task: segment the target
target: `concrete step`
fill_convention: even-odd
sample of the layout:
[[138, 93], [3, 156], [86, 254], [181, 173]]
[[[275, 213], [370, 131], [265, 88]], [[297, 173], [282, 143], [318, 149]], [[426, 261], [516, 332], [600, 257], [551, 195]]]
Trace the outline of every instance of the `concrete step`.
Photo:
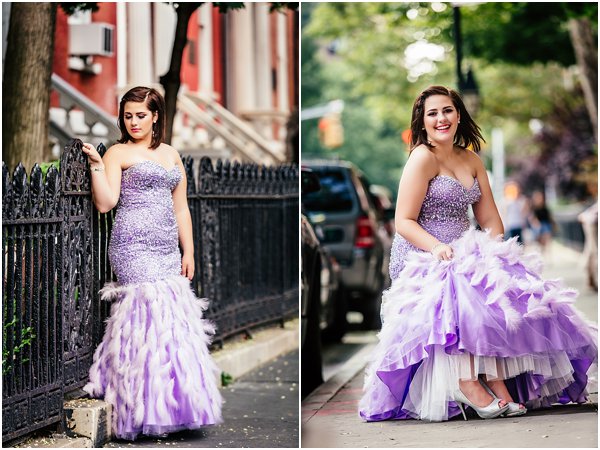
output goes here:
[[64, 404], [67, 426], [70, 432], [75, 433], [76, 435], [85, 437], [91, 440], [93, 447], [100, 447], [104, 443], [110, 440], [112, 435], [111, 428], [112, 406], [102, 400], [81, 398], [67, 401]]

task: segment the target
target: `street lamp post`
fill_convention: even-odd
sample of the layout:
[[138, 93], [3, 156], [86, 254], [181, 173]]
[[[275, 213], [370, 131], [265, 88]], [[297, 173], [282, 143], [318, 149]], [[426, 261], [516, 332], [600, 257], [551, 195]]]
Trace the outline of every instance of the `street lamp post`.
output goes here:
[[459, 7], [457, 5], [453, 6], [454, 32], [454, 36], [456, 55], [456, 68], [457, 80], [459, 91], [461, 91], [464, 83], [464, 79], [461, 66], [462, 62], [462, 47], [461, 26], [461, 19]]
[[469, 67], [466, 77], [463, 75], [462, 66], [462, 55], [461, 16], [459, 6], [455, 5], [453, 7], [454, 29], [454, 34], [456, 54], [456, 69], [458, 88], [467, 109], [472, 116], [476, 115], [480, 104], [479, 91], [472, 69]]
[[477, 114], [480, 104], [480, 97], [478, 87], [473, 72], [471, 68], [469, 68], [467, 74], [466, 80], [463, 85], [463, 86], [459, 88], [464, 102], [466, 107], [470, 114], [474, 116]]
[[[461, 21], [459, 5], [453, 4], [454, 34], [456, 53], [456, 65], [458, 88], [466, 108], [471, 116], [476, 116], [480, 105], [480, 98], [478, 86], [471, 67], [469, 67], [465, 78], [462, 71], [462, 50]], [[497, 204], [502, 210], [504, 203], [505, 163], [504, 137], [502, 128], [494, 128], [492, 131], [491, 141], [492, 159], [492, 178], [491, 183], [493, 194]]]

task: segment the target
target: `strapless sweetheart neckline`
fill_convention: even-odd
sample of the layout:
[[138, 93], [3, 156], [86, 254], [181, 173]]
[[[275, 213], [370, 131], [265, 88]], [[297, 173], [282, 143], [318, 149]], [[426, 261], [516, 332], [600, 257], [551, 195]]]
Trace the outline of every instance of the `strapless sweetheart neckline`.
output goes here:
[[168, 169], [166, 168], [161, 164], [155, 161], [151, 160], [144, 160], [135, 163], [124, 169], [123, 168], [123, 172], [128, 170], [136, 166], [147, 163], [150, 163], [160, 167], [161, 168], [166, 172], [169, 173], [178, 167], [175, 164], [172, 168]]
[[431, 180], [442, 177], [443, 178], [447, 178], [453, 180], [463, 188], [464, 190], [469, 191], [473, 190], [478, 183], [478, 182], [477, 178], [474, 178], [472, 186], [469, 188], [465, 187], [457, 178], [447, 175], [443, 175], [441, 174], [433, 177]]

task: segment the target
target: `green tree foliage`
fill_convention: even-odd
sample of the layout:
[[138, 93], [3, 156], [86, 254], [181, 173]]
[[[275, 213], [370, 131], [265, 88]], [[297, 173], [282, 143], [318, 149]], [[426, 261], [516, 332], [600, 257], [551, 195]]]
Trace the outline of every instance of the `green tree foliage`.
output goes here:
[[317, 119], [302, 122], [302, 160], [313, 159], [339, 159], [351, 161], [366, 174], [371, 183], [384, 185], [392, 191], [396, 192], [402, 168], [406, 160], [407, 154], [407, 148], [400, 138], [396, 130], [378, 122], [367, 108], [359, 102], [346, 104], [342, 117], [345, 131], [345, 142], [340, 148], [333, 150], [324, 149], [318, 141]]
[[593, 134], [585, 106], [575, 96], [566, 95], [556, 99], [553, 109], [546, 119], [546, 125], [532, 140], [539, 149], [539, 154], [532, 158], [520, 158], [515, 166], [519, 167], [516, 177], [525, 190], [530, 192], [536, 189], [543, 190], [545, 180], [552, 177], [555, 181], [557, 189], [562, 198], [573, 200], [585, 199], [589, 194], [590, 180], [583, 179], [579, 176], [584, 167], [595, 161], [597, 172], [597, 151], [595, 151]]
[[[576, 64], [567, 24], [569, 18], [565, 3], [500, 2], [498, 3], [485, 3], [472, 7], [461, 8], [463, 23], [463, 35], [465, 52], [491, 62], [500, 61], [527, 66], [534, 62], [557, 62], [564, 66]], [[572, 14], [580, 13], [589, 14], [586, 7], [585, 11], [576, 4], [569, 7]]]
[[[377, 116], [400, 128], [404, 128], [410, 120], [410, 110], [414, 99], [420, 90], [433, 83], [454, 86], [453, 68], [451, 64], [439, 64], [447, 59], [452, 46], [442, 35], [451, 24], [451, 11], [446, 6], [444, 12], [435, 13], [427, 3], [321, 3], [315, 10], [306, 29], [308, 35], [322, 40], [336, 57], [344, 61], [346, 69], [341, 75], [348, 84], [351, 94], [363, 97], [367, 107], [371, 108]], [[442, 59], [438, 62], [425, 58], [415, 63], [422, 69], [431, 66], [431, 70], [418, 76], [419, 68], [407, 69], [406, 52], [409, 45], [417, 42], [427, 46], [436, 45]], [[428, 18], [435, 14], [437, 22], [426, 27]], [[414, 9], [418, 15], [412, 20], [406, 15]], [[330, 58], [330, 63], [335, 63], [335, 58]], [[412, 48], [417, 53], [419, 48]]]
[[88, 11], [95, 12], [99, 10], [98, 2], [85, 3], [69, 2], [61, 2], [59, 4], [62, 10], [68, 15], [72, 15], [80, 11]]
[[[463, 68], [472, 67], [479, 85], [481, 106], [476, 118], [484, 132], [484, 137], [489, 138], [493, 127], [501, 127], [504, 131], [509, 162], [518, 161], [510, 170], [519, 170], [521, 156], [535, 157], [543, 152], [542, 143], [534, 138], [529, 126], [530, 119], [537, 119], [550, 126], [554, 115], [566, 98], [570, 98], [571, 110], [578, 110], [584, 103], [574, 68], [575, 56], [569, 34], [569, 20], [575, 17], [589, 17], [597, 29], [597, 4], [482, 3], [460, 5], [464, 55]], [[320, 44], [320, 59], [327, 82], [343, 86], [341, 96], [350, 105], [359, 103], [372, 112], [373, 121], [396, 130], [398, 141], [400, 132], [408, 126], [412, 104], [417, 94], [428, 85], [441, 84], [456, 88], [456, 69], [452, 9], [448, 3], [321, 3], [314, 7], [304, 33]], [[578, 145], [584, 145], [586, 153], [592, 152], [589, 128], [583, 127]], [[571, 158], [569, 163], [574, 174], [577, 170], [577, 162]], [[378, 170], [383, 173], [388, 168], [382, 160]], [[321, 92], [330, 95], [329, 83]], [[534, 159], [539, 164], [545, 164], [547, 159]], [[484, 146], [483, 159], [488, 153]]]
[[301, 69], [302, 77], [301, 81], [302, 101], [302, 106], [306, 108], [322, 102], [321, 91], [325, 82], [322, 71], [322, 66], [320, 62], [316, 57], [318, 48], [313, 39], [303, 35], [301, 42]]
[[576, 63], [569, 35], [567, 23], [569, 19], [584, 17], [592, 21], [597, 31], [598, 3], [570, 2], [539, 3], [527, 2], [514, 3], [508, 2], [484, 3], [474, 8], [463, 8], [465, 51], [490, 61], [502, 60], [511, 63], [528, 65], [532, 62], [558, 62], [565, 67]]
[[[406, 156], [406, 145], [401, 141], [398, 128], [389, 126], [386, 122], [376, 117], [370, 108], [366, 107], [363, 101], [365, 97], [352, 92], [352, 82], [345, 77], [349, 65], [338, 57], [335, 64], [323, 64], [318, 57], [318, 45], [310, 35], [303, 33], [301, 66], [302, 80], [302, 108], [323, 104], [334, 99], [343, 99], [345, 103], [342, 119], [345, 137], [343, 146], [333, 151], [321, 147], [318, 136], [318, 119], [304, 120], [301, 125], [302, 145], [302, 159], [337, 158], [352, 161], [364, 172], [372, 183], [384, 185], [395, 192]], [[308, 4], [302, 8], [303, 24], [308, 23], [314, 5]]]

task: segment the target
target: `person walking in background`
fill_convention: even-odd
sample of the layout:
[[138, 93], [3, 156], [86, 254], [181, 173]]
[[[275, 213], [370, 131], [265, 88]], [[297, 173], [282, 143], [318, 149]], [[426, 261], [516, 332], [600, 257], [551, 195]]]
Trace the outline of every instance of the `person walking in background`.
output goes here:
[[114, 433], [119, 438], [133, 440], [140, 434], [159, 435], [221, 422], [222, 400], [217, 381], [220, 372], [208, 352], [210, 337], [214, 332], [214, 326], [202, 317], [209, 302], [196, 298], [190, 286], [194, 273], [194, 253], [191, 218], [187, 202], [186, 174], [180, 156], [174, 148], [161, 142], [164, 136], [165, 106], [164, 99], [154, 88], [136, 87], [127, 92], [120, 101], [118, 122], [122, 135], [119, 143], [110, 147], [102, 159], [92, 144], [83, 144], [83, 151], [88, 157], [91, 171], [93, 200], [99, 212], [108, 212], [116, 206], [117, 210], [108, 249], [111, 266], [119, 283], [108, 283], [101, 291], [103, 300], [114, 300], [104, 336], [94, 355], [89, 382], [83, 389], [93, 397], [101, 397], [113, 407], [112, 425]]
[[542, 253], [545, 254], [553, 236], [554, 222], [551, 213], [546, 204], [544, 194], [539, 190], [533, 192], [531, 200], [531, 212], [529, 220], [536, 242], [540, 245]]
[[527, 199], [521, 195], [520, 189], [518, 184], [514, 182], [510, 182], [506, 184], [504, 193], [505, 201], [504, 221], [507, 229], [505, 238], [509, 239], [516, 236], [519, 243], [524, 244], [523, 232], [527, 225], [527, 218], [529, 214]]
[[[557, 280], [546, 281], [541, 276], [540, 254], [526, 254], [515, 239], [503, 240], [504, 228], [494, 201], [485, 167], [478, 155], [482, 135], [457, 92], [442, 86], [432, 86], [421, 92], [413, 106], [411, 124], [411, 152], [400, 179], [395, 220], [397, 232], [391, 254], [390, 273], [392, 285], [383, 295], [381, 312], [383, 323], [378, 342], [367, 368], [363, 396], [359, 404], [359, 414], [366, 421], [414, 418], [441, 422], [461, 413], [466, 420], [464, 407], [469, 406], [482, 418], [523, 415], [528, 409], [549, 406], [554, 403], [586, 402], [587, 371], [597, 359], [597, 332], [572, 306], [577, 293]], [[469, 204], [482, 231], [470, 226], [468, 215]]]

